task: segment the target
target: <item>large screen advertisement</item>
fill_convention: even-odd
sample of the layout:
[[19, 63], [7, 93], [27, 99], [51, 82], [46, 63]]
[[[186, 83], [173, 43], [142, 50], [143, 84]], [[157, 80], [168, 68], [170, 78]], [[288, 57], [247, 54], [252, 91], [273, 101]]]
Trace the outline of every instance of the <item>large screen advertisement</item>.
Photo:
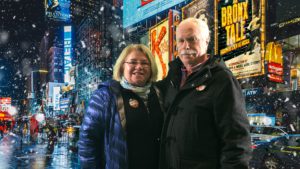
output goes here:
[[169, 24], [167, 19], [165, 19], [157, 25], [151, 28], [150, 29], [149, 34], [150, 44], [150, 48], [154, 57], [155, 57], [156, 64], [158, 65], [158, 79], [162, 79], [166, 76], [168, 71], [169, 53]]
[[268, 30], [267, 35], [267, 42], [284, 39], [300, 33], [300, 11], [299, 13], [300, 5], [300, 1], [298, 0], [268, 0], [266, 16], [267, 30]]
[[208, 0], [197, 0], [193, 1], [189, 4], [186, 6], [182, 8], [183, 19], [190, 17], [194, 17], [203, 20], [209, 24], [207, 25], [212, 25], [210, 28], [213, 28], [213, 22], [214, 22], [213, 17], [213, 6], [214, 1]]
[[70, 0], [45, 0], [45, 4], [46, 16], [50, 19], [60, 21], [69, 21], [70, 19]]
[[11, 97], [0, 97], [0, 111], [7, 111], [11, 105]]
[[180, 3], [186, 1], [184, 0], [124, 0], [123, 5], [123, 27], [126, 28], [136, 23], [154, 15], [160, 12], [170, 8]]
[[178, 54], [176, 38], [176, 30], [178, 26], [181, 21], [181, 12], [180, 12], [176, 10], [170, 10], [168, 15], [169, 23], [169, 56], [169, 61], [170, 61], [176, 58], [179, 54]]
[[73, 85], [70, 75], [70, 70], [72, 66], [72, 27], [70, 26], [64, 26], [64, 82], [69, 84], [72, 83]]
[[265, 30], [263, 17], [264, 13], [261, 9], [264, 4], [264, 1], [254, 0], [221, 0], [215, 5], [217, 14], [215, 15], [218, 21], [215, 27], [216, 34], [215, 39], [217, 43], [216, 48], [216, 52], [224, 59], [227, 66], [237, 78], [244, 78], [254, 76], [262, 75], [264, 72], [263, 63], [264, 35], [264, 30]]
[[60, 110], [60, 92], [61, 88], [60, 86], [57, 86], [53, 87], [53, 93], [52, 97], [54, 98], [52, 98], [53, 102], [53, 110]]

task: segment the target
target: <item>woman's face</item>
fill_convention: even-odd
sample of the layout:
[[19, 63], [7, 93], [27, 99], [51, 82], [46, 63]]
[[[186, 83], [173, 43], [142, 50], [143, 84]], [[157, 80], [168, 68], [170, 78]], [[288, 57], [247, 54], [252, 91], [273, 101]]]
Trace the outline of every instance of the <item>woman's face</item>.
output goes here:
[[123, 65], [123, 75], [128, 82], [132, 85], [137, 86], [144, 86], [149, 80], [151, 76], [151, 67], [150, 63], [145, 54], [140, 51], [136, 50], [134, 50], [130, 52], [125, 59]]

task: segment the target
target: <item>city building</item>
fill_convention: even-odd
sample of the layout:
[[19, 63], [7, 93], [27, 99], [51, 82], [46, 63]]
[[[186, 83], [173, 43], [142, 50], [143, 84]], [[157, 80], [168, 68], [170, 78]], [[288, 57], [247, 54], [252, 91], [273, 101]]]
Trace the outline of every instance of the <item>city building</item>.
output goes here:
[[97, 87], [99, 83], [112, 78], [112, 70], [113, 64], [122, 48], [122, 42], [124, 38], [122, 30], [121, 19], [121, 10], [110, 1], [99, 1], [89, 1], [85, 2], [81, 1], [75, 1], [72, 9], [75, 11], [81, 11], [83, 12], [73, 13], [74, 23], [80, 23], [74, 27], [76, 27], [76, 42], [74, 51], [76, 67], [75, 66], [76, 86], [75, 84], [76, 97], [75, 101], [78, 106], [75, 111], [80, 114], [85, 108], [81, 106], [86, 105], [92, 93]]

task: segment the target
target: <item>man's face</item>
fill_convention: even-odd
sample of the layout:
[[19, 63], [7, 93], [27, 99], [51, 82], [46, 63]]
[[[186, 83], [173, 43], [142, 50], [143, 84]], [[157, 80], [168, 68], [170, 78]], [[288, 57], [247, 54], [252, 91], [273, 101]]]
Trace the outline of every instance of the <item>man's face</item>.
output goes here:
[[208, 44], [206, 40], [201, 37], [200, 36], [200, 31], [198, 27], [195, 23], [189, 22], [183, 22], [185, 23], [181, 23], [177, 29], [176, 34], [177, 44], [179, 56], [180, 59], [183, 63], [185, 67], [191, 67], [196, 65], [205, 61], [204, 54], [206, 54]]

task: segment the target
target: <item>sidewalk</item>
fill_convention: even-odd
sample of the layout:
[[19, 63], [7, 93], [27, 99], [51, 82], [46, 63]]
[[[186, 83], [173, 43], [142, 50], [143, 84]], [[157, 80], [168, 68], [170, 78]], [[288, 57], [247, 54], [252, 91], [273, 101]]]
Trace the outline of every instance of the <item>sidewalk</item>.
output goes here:
[[68, 146], [67, 142], [56, 144], [54, 148], [53, 152], [49, 152], [47, 148], [47, 141], [43, 142], [32, 143], [25, 141], [21, 141], [20, 137], [12, 133], [11, 133], [4, 136], [0, 141], [0, 168], [26, 168], [43, 169], [47, 168], [48, 169], [79, 169], [80, 165], [78, 161], [77, 153], [74, 153], [68, 150]]

